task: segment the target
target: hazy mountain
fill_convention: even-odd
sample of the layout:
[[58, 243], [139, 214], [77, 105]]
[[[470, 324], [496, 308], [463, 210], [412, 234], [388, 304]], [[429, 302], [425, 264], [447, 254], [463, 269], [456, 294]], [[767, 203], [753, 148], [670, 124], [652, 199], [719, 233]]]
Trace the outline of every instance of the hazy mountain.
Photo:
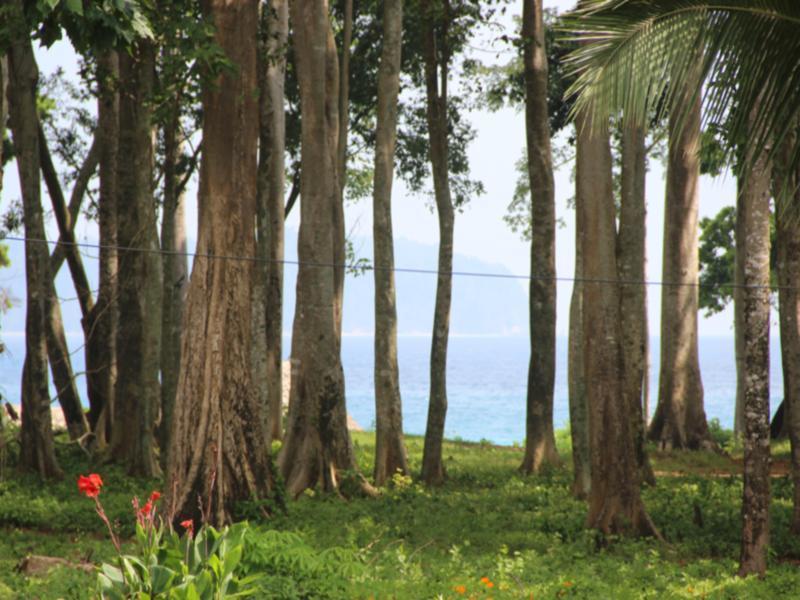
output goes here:
[[[455, 275], [453, 281], [453, 300], [451, 318], [451, 334], [488, 335], [523, 334], [527, 332], [527, 283], [518, 280]], [[398, 272], [396, 276], [399, 328], [401, 334], [429, 334], [432, 324], [436, 282], [436, 274]], [[344, 331], [348, 334], [372, 334], [374, 327], [374, 291], [372, 271], [359, 276], [348, 275], [345, 287]], [[6, 332], [24, 331], [25, 308], [24, 245], [16, 241], [9, 241], [11, 266], [0, 271], [0, 285], [9, 290], [19, 303], [1, 317], [2, 330]], [[438, 247], [400, 239], [395, 243], [395, 260], [397, 268], [436, 270]], [[66, 264], [60, 270], [57, 281], [66, 330], [80, 331], [80, 314]], [[505, 267], [457, 254], [454, 259], [454, 270], [463, 272], [509, 274]], [[286, 278], [284, 331], [291, 331], [295, 293], [296, 265], [286, 265]], [[97, 251], [84, 249], [84, 264], [93, 287], [97, 286]], [[355, 238], [353, 244], [357, 256], [371, 260], [372, 244], [369, 238]], [[296, 260], [297, 230], [287, 230], [286, 248], [288, 261]]]

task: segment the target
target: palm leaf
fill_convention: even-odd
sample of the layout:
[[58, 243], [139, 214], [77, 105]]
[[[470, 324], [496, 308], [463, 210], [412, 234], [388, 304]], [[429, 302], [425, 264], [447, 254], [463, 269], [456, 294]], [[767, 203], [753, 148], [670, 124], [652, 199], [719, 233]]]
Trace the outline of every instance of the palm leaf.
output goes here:
[[[593, 124], [605, 123], [610, 115], [622, 110], [627, 121], [644, 124], [652, 107], [678, 111], [687, 105], [686, 96], [703, 93], [704, 123], [724, 124], [728, 130], [729, 152], [741, 141], [746, 140], [751, 148], [777, 147], [785, 140], [800, 109], [800, 2], [792, 0], [583, 0], [578, 8], [565, 18], [564, 30], [568, 38], [581, 44], [568, 58], [568, 68], [577, 78], [568, 92], [577, 96], [573, 111], [585, 111]], [[800, 157], [797, 146], [792, 154]]]

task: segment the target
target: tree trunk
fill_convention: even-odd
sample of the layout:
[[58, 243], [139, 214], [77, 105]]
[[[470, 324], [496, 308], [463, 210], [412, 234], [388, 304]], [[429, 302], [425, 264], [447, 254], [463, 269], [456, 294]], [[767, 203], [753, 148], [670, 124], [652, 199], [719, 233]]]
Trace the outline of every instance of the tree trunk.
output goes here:
[[[9, 76], [8, 69], [8, 57], [0, 53], [0, 194], [2, 193], [3, 185], [4, 164], [3, 149], [3, 141], [5, 138], [6, 125], [8, 114], [7, 94], [6, 94]], [[2, 416], [0, 416], [0, 422], [2, 422]]]
[[445, 0], [442, 7], [434, 7], [430, 0], [424, 0], [420, 8], [424, 18], [424, 39], [423, 43], [427, 105], [426, 115], [429, 133], [429, 153], [433, 176], [434, 192], [439, 222], [439, 243], [437, 284], [432, 339], [430, 366], [430, 397], [423, 454], [422, 479], [427, 485], [438, 485], [444, 482], [446, 473], [442, 458], [442, 451], [447, 403], [446, 372], [452, 290], [452, 274], [455, 213], [451, 197], [448, 167], [449, 144], [448, 139], [448, 105], [449, 49], [447, 43], [449, 23], [449, 2]]
[[587, 525], [605, 534], [657, 534], [640, 497], [640, 478], [630, 412], [631, 401], [623, 384], [623, 344], [620, 319], [620, 289], [617, 282], [615, 210], [612, 186], [612, 164], [608, 134], [595, 133], [583, 115], [577, 117], [576, 195], [584, 221], [583, 238], [584, 248], [589, 250], [583, 254], [583, 357], [586, 386], [585, 391], [589, 412], [591, 479]]
[[[46, 330], [49, 360], [55, 387], [71, 439], [80, 439], [88, 430], [88, 423], [80, 400], [64, 331], [59, 299], [54, 281], [63, 260], [67, 261], [80, 306], [85, 337], [91, 335], [88, 318], [95, 303], [74, 234], [75, 220], [71, 206], [80, 202], [73, 196], [68, 209], [43, 129], [39, 123], [38, 129], [41, 166], [59, 231], [58, 256], [48, 257], [51, 279], [49, 284], [48, 311]], [[81, 176], [75, 182], [76, 188], [89, 178], [82, 168]], [[89, 163], [92, 159], [91, 155], [86, 158]]]
[[796, 169], [790, 173], [791, 163], [788, 141], [779, 155], [775, 167], [776, 197], [775, 217], [776, 223], [777, 277], [778, 281], [780, 340], [784, 390], [784, 431], [788, 431], [791, 444], [793, 491], [792, 533], [800, 533], [800, 293], [797, 288], [800, 283], [800, 194], [797, 187], [800, 182], [800, 170]]
[[336, 164], [338, 201], [334, 209], [334, 259], [335, 269], [336, 319], [338, 334], [341, 340], [342, 327], [346, 253], [346, 239], [344, 209], [344, 193], [346, 182], [348, 131], [349, 127], [349, 90], [350, 68], [353, 22], [353, 0], [343, 0], [343, 19], [342, 44], [339, 67], [338, 94], [338, 130], [336, 140]]
[[117, 337], [117, 374], [112, 442], [112, 453], [115, 459], [125, 464], [131, 474], [152, 477], [160, 471], [154, 455], [156, 421], [160, 399], [159, 374], [162, 276], [153, 193], [153, 135], [150, 105], [154, 76], [155, 49], [149, 42], [139, 41], [132, 54], [122, 53], [119, 58], [121, 83], [119, 156], [126, 158], [119, 161], [118, 243], [122, 249], [119, 254], [118, 296], [119, 318]]
[[700, 139], [700, 97], [695, 100], [684, 123], [679, 123], [677, 114], [670, 119], [671, 132], [667, 176], [664, 242], [662, 299], [660, 371], [658, 404], [649, 433], [650, 439], [657, 441], [662, 449], [697, 449], [713, 447], [703, 406], [703, 393], [698, 354], [698, 221], [700, 160], [698, 155]]
[[770, 198], [771, 168], [766, 156], [768, 149], [757, 156], [750, 173], [745, 175], [737, 205], [737, 221], [741, 221], [742, 238], [737, 240], [737, 256], [741, 255], [743, 269], [742, 324], [744, 378], [744, 482], [742, 512], [742, 540], [739, 575], [765, 574], [769, 541], [770, 461], [769, 426], [769, 345], [770, 323]]
[[70, 439], [77, 440], [83, 437], [89, 430], [89, 424], [83, 409], [76, 384], [69, 351], [64, 330], [60, 305], [55, 286], [51, 277], [48, 293], [48, 311], [46, 327], [47, 349], [49, 362], [58, 400], [63, 412]]
[[114, 390], [116, 382], [116, 347], [118, 320], [117, 289], [118, 257], [116, 247], [118, 242], [117, 227], [117, 162], [120, 126], [119, 117], [119, 96], [117, 85], [119, 74], [119, 61], [116, 51], [109, 51], [97, 56], [98, 100], [98, 137], [100, 149], [99, 174], [98, 228], [100, 241], [99, 258], [99, 287], [96, 304], [90, 318], [92, 332], [87, 341], [89, 347], [87, 353], [87, 391], [90, 405], [89, 420], [95, 434], [95, 442], [100, 449], [111, 443], [111, 432], [114, 419]]
[[402, 410], [397, 349], [397, 316], [391, 206], [397, 126], [397, 106], [400, 82], [403, 6], [402, 0], [386, 0], [384, 4], [383, 25], [383, 44], [378, 76], [378, 101], [375, 154], [373, 201], [373, 223], [375, 306], [375, 341], [374, 370], [376, 413], [376, 439], [374, 480], [376, 485], [382, 485], [396, 473], [407, 474], [409, 469], [403, 434]]
[[284, 90], [288, 28], [288, 0], [274, 0], [263, 7], [259, 75], [260, 148], [258, 171], [258, 206], [257, 210], [259, 255], [264, 257], [266, 273], [263, 312], [265, 320], [266, 400], [268, 405], [267, 419], [271, 440], [282, 439], [282, 363], [284, 240], [285, 130]]
[[642, 480], [655, 485], [655, 477], [645, 450], [645, 423], [643, 408], [643, 386], [648, 375], [646, 351], [647, 345], [647, 308], [645, 260], [646, 246], [646, 201], [645, 194], [646, 172], [646, 157], [645, 134], [642, 128], [623, 127], [622, 139], [621, 201], [617, 239], [617, 263], [620, 282], [620, 316], [622, 320], [622, 341], [623, 383], [626, 397], [632, 402], [629, 409], [638, 465]]
[[208, 507], [206, 518], [217, 525], [230, 522], [236, 501], [267, 498], [273, 485], [266, 431], [250, 368], [252, 336], [250, 319], [252, 296], [252, 265], [246, 261], [207, 258], [203, 256], [253, 256], [255, 249], [255, 222], [258, 130], [252, 125], [258, 121], [256, 58], [258, 0], [213, 0], [203, 5], [215, 26], [215, 41], [237, 69], [220, 74], [203, 92], [203, 149], [200, 175], [198, 248], [192, 271], [187, 300], [180, 369], [169, 455], [168, 490], [174, 490], [171, 500], [176, 509], [176, 519], [188, 516], [199, 519], [198, 495]]
[[583, 212], [579, 203], [581, 199], [576, 195], [576, 211], [575, 277], [570, 304], [568, 350], [568, 392], [573, 464], [573, 481], [572, 492], [579, 499], [588, 498], [591, 487], [591, 468], [589, 446], [589, 430], [588, 407], [586, 396], [586, 384], [583, 357], [584, 338], [582, 321], [583, 285], [584, 225]]
[[158, 435], [161, 452], [160, 461], [162, 468], [167, 468], [169, 441], [180, 366], [182, 324], [189, 279], [185, 214], [185, 196], [180, 187], [179, 164], [183, 146], [180, 136], [180, 107], [173, 105], [170, 121], [164, 128], [164, 167], [161, 239], [163, 279], [162, 290], [161, 353], [160, 359], [161, 377], [161, 410]]
[[334, 260], [335, 213], [338, 202], [336, 157], [338, 122], [337, 99], [338, 72], [335, 46], [325, 0], [291, 0], [290, 8], [294, 31], [294, 44], [302, 114], [301, 145], [301, 215], [298, 246], [299, 267], [292, 341], [292, 380], [287, 429], [279, 463], [289, 495], [296, 496], [305, 489], [318, 486], [327, 491], [339, 489], [341, 471], [357, 469], [352, 445], [346, 425], [345, 389], [336, 318], [335, 270], [329, 266]]
[[46, 242], [41, 202], [38, 121], [36, 103], [38, 72], [30, 39], [24, 22], [23, 3], [19, 0], [11, 4], [8, 16], [16, 32], [9, 49], [10, 80], [9, 91], [11, 128], [15, 145], [22, 198], [26, 242], [25, 247], [26, 291], [26, 354], [21, 387], [22, 413], [20, 467], [46, 478], [63, 476], [55, 455], [48, 385], [46, 329], [50, 288], [49, 252]]
[[[744, 394], [746, 386], [746, 375], [744, 341], [744, 253], [736, 252], [734, 256], [734, 280], [735, 286], [733, 291], [734, 311], [734, 332], [736, 376], [736, 390], [734, 420], [734, 433], [740, 436], [744, 436]], [[735, 247], [739, 248], [746, 243], [743, 227], [744, 221], [737, 218], [735, 226]], [[737, 215], [743, 209], [742, 202], [744, 197], [743, 180], [740, 175], [737, 179]]]
[[547, 99], [548, 72], [542, 0], [523, 0], [522, 35], [524, 46], [524, 70], [526, 94], [526, 131], [528, 172], [531, 194], [531, 278], [529, 286], [529, 308], [531, 353], [528, 371], [525, 454], [520, 470], [526, 474], [537, 473], [546, 465], [558, 465], [560, 461], [556, 450], [553, 426], [553, 398], [555, 379], [556, 329], [555, 210], [554, 186]]

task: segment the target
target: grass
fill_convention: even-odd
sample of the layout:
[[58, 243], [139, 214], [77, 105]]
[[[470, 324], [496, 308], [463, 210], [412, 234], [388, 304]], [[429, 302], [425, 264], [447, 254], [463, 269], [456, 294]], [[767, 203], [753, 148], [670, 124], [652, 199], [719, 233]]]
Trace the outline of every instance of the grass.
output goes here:
[[[772, 540], [769, 572], [765, 580], [735, 578], [739, 546], [741, 481], [737, 459], [711, 453], [651, 453], [655, 469], [662, 474], [656, 487], [644, 490], [645, 503], [668, 543], [651, 540], [615, 540], [606, 547], [584, 525], [586, 505], [570, 496], [571, 473], [564, 467], [537, 477], [523, 478], [516, 472], [523, 453], [517, 448], [500, 448], [487, 443], [448, 442], [443, 449], [449, 478], [441, 489], [429, 490], [407, 478], [399, 478], [377, 499], [348, 500], [310, 491], [289, 505], [288, 512], [263, 523], [252, 519], [244, 569], [264, 575], [259, 597], [296, 598], [789, 598], [800, 586], [800, 541], [790, 534], [791, 484], [785, 476], [773, 479]], [[95, 576], [60, 567], [43, 577], [27, 577], [14, 571], [21, 557], [31, 553], [96, 561], [109, 560], [114, 553], [90, 502], [76, 494], [76, 474], [98, 470], [107, 482], [102, 496], [110, 517], [129, 535], [131, 530], [130, 500], [133, 495], [145, 496], [160, 483], [128, 479], [115, 469], [90, 464], [74, 447], [60, 447], [60, 458], [67, 474], [63, 482], [47, 485], [7, 470], [0, 486], [0, 598], [90, 598]], [[371, 433], [356, 433], [353, 437], [362, 471], [370, 473], [374, 449]], [[420, 470], [422, 439], [407, 438], [412, 470]], [[562, 456], [569, 459], [568, 435], [558, 435]], [[786, 453], [785, 442], [774, 447], [780, 456]], [[257, 514], [242, 506], [244, 517]]]

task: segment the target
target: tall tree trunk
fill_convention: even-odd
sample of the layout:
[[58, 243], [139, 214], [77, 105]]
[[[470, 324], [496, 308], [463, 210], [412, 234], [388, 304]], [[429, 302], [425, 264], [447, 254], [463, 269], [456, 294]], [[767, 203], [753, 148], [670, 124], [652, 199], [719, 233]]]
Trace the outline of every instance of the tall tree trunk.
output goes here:
[[737, 255], [741, 255], [743, 268], [742, 319], [744, 382], [744, 481], [742, 511], [742, 540], [739, 575], [765, 574], [769, 541], [769, 512], [770, 490], [769, 468], [770, 458], [769, 431], [769, 346], [770, 324], [770, 200], [771, 168], [766, 150], [754, 158], [752, 170], [745, 176], [737, 204], [737, 221], [741, 220], [742, 239], [737, 239]]
[[[81, 438], [91, 429], [80, 399], [71, 362], [71, 357], [65, 335], [61, 311], [54, 282], [58, 273], [66, 258], [65, 239], [61, 235], [57, 244], [49, 258], [51, 280], [50, 293], [50, 306], [47, 325], [47, 344], [49, 361], [54, 383], [70, 437], [74, 440]], [[74, 228], [90, 180], [97, 168], [100, 152], [97, 134], [74, 183], [65, 220], [69, 228], [69, 236], [74, 241]], [[60, 195], [60, 188], [56, 177], [55, 187]], [[40, 129], [40, 142], [44, 142]]]
[[9, 76], [8, 59], [6, 55], [0, 54], [0, 193], [2, 193], [3, 185], [4, 164], [3, 149], [3, 141], [5, 137], [8, 114], [7, 94], [6, 94]]
[[22, 411], [20, 464], [23, 469], [38, 473], [42, 477], [61, 477], [62, 473], [56, 460], [51, 423], [50, 400], [48, 386], [46, 328], [50, 287], [49, 253], [46, 243], [41, 202], [39, 141], [36, 102], [38, 71], [23, 14], [23, 2], [19, 0], [11, 3], [8, 17], [15, 34], [9, 49], [10, 79], [9, 91], [10, 107], [10, 122], [16, 151], [20, 185], [22, 193], [25, 235], [28, 240], [25, 245], [26, 291], [26, 354], [21, 387]]
[[[80, 308], [85, 339], [91, 335], [89, 316], [94, 306], [93, 296], [74, 234], [73, 204], [79, 204], [79, 198], [72, 197], [68, 209], [43, 129], [40, 123], [38, 128], [40, 157], [42, 172], [48, 191], [59, 232], [58, 256], [49, 257], [51, 279], [49, 289], [47, 327], [48, 356], [57, 393], [71, 439], [80, 439], [88, 430], [88, 422], [85, 416], [76, 385], [69, 352], [64, 331], [59, 299], [54, 281], [63, 261], [67, 261]], [[75, 184], [77, 193], [82, 195], [78, 187], [85, 184], [89, 176], [83, 167]], [[93, 147], [86, 162], [91, 164]], [[87, 343], [84, 348], [87, 353], [89, 348]]]
[[662, 449], [682, 448], [696, 449], [713, 447], [703, 405], [703, 393], [698, 354], [698, 221], [700, 161], [699, 156], [701, 107], [698, 96], [682, 124], [675, 114], [670, 120], [670, 135], [664, 228], [663, 280], [667, 283], [662, 287], [661, 348], [658, 404], [649, 433], [650, 439], [657, 441]]
[[99, 177], [98, 226], [100, 243], [99, 258], [99, 287], [96, 304], [90, 318], [92, 334], [88, 337], [87, 366], [87, 389], [90, 407], [89, 420], [95, 434], [95, 442], [100, 449], [111, 443], [111, 432], [114, 419], [114, 390], [116, 382], [116, 349], [118, 318], [117, 291], [118, 257], [116, 247], [118, 242], [117, 227], [117, 163], [120, 125], [119, 118], [119, 96], [118, 89], [119, 63], [117, 51], [108, 51], [97, 56], [98, 104]]
[[180, 371], [169, 454], [168, 485], [177, 516], [199, 517], [198, 494], [208, 503], [212, 523], [230, 522], [236, 501], [267, 497], [273, 487], [266, 430], [250, 369], [251, 333], [250, 318], [252, 297], [252, 265], [245, 261], [204, 258], [204, 255], [252, 256], [255, 250], [255, 221], [258, 129], [252, 125], [258, 120], [256, 58], [258, 0], [209, 0], [203, 7], [215, 26], [215, 41], [237, 69], [220, 74], [203, 92], [203, 150], [200, 174], [198, 250], [194, 262], [187, 300]]
[[437, 284], [432, 339], [430, 366], [430, 396], [423, 454], [422, 479], [427, 485], [439, 485], [444, 481], [446, 474], [442, 456], [442, 449], [447, 403], [446, 372], [452, 290], [452, 274], [455, 213], [451, 196], [448, 167], [449, 144], [448, 137], [448, 104], [449, 50], [447, 42], [450, 16], [448, 0], [444, 0], [443, 5], [434, 7], [431, 0], [424, 0], [421, 7], [424, 19], [424, 37], [423, 44], [427, 106], [427, 121], [429, 133], [429, 153], [433, 176], [434, 192], [439, 222], [439, 243]]
[[336, 318], [335, 274], [330, 265], [334, 258], [335, 212], [338, 201], [336, 170], [336, 154], [338, 125], [337, 96], [338, 72], [336, 50], [325, 0], [292, 0], [289, 5], [294, 26], [294, 44], [302, 114], [301, 145], [301, 215], [298, 246], [299, 267], [292, 341], [292, 380], [287, 429], [279, 463], [289, 494], [295, 497], [305, 489], [319, 485], [325, 490], [339, 489], [341, 470], [355, 470], [356, 466], [352, 445], [346, 425], [345, 388]]
[[560, 463], [555, 444], [553, 425], [553, 398], [555, 379], [556, 331], [555, 210], [554, 185], [548, 114], [548, 72], [542, 0], [523, 0], [522, 35], [524, 46], [524, 62], [528, 174], [531, 194], [531, 278], [529, 286], [529, 308], [531, 356], [528, 369], [525, 454], [520, 470], [527, 474], [539, 472], [542, 467]]
[[63, 412], [68, 433], [71, 440], [77, 440], [83, 437], [89, 430], [89, 424], [83, 409], [76, 383], [64, 330], [60, 304], [52, 277], [49, 285], [48, 312], [46, 327], [47, 349], [51, 372], [58, 399]]
[[[739, 436], [744, 436], [744, 399], [746, 384], [746, 375], [744, 337], [744, 278], [745, 268], [743, 252], [736, 252], [734, 256], [734, 280], [735, 286], [733, 291], [734, 311], [734, 342], [736, 373], [736, 391], [734, 413], [734, 432]], [[737, 176], [737, 218], [735, 223], [734, 244], [737, 249], [745, 244], [744, 220], [738, 218], [738, 213], [743, 210], [742, 204], [745, 192], [742, 176]]]
[[640, 497], [640, 477], [632, 428], [630, 402], [623, 381], [623, 344], [620, 319], [620, 290], [617, 281], [615, 210], [612, 186], [612, 162], [608, 135], [595, 132], [582, 114], [577, 117], [576, 195], [583, 218], [583, 240], [585, 251], [583, 257], [583, 354], [586, 398], [589, 408], [591, 479], [587, 525], [605, 534], [657, 534]]
[[375, 154], [373, 201], [373, 223], [375, 306], [374, 374], [376, 411], [376, 441], [374, 478], [376, 485], [382, 485], [397, 472], [407, 475], [409, 468], [403, 436], [402, 409], [397, 351], [397, 316], [394, 268], [393, 233], [391, 207], [397, 127], [397, 105], [400, 83], [403, 7], [403, 0], [386, 0], [384, 4], [383, 25], [383, 44], [378, 75], [378, 101]]
[[622, 341], [623, 383], [626, 397], [632, 402], [629, 409], [637, 459], [642, 480], [655, 485], [655, 477], [645, 450], [645, 420], [643, 414], [643, 387], [648, 374], [646, 369], [647, 321], [647, 309], [645, 261], [646, 245], [646, 203], [645, 194], [646, 172], [646, 157], [645, 134], [643, 128], [623, 127], [622, 139], [621, 201], [617, 239], [617, 263], [620, 282], [620, 317], [622, 321]]
[[180, 107], [173, 105], [170, 121], [164, 128], [164, 162], [161, 240], [163, 278], [162, 291], [161, 354], [160, 358], [161, 380], [161, 411], [158, 435], [161, 452], [160, 461], [162, 468], [166, 468], [168, 461], [169, 438], [171, 430], [180, 365], [182, 324], [189, 278], [185, 213], [185, 197], [181, 188], [179, 168], [183, 145], [180, 135]]
[[350, 65], [353, 23], [353, 0], [342, 0], [344, 20], [342, 34], [342, 45], [339, 66], [337, 111], [338, 109], [338, 130], [336, 140], [336, 164], [338, 201], [334, 209], [334, 258], [335, 270], [336, 318], [338, 334], [341, 340], [342, 329], [346, 252], [346, 239], [344, 209], [344, 192], [346, 184], [347, 154], [347, 148], [349, 125], [349, 93]]
[[285, 129], [284, 89], [288, 32], [288, 0], [275, 0], [263, 6], [259, 74], [260, 149], [258, 171], [258, 206], [257, 210], [259, 255], [265, 258], [266, 274], [264, 302], [263, 308], [265, 320], [266, 400], [268, 404], [267, 417], [271, 440], [280, 440], [282, 436], [282, 362], [284, 239]]
[[791, 170], [790, 142], [786, 142], [775, 165], [775, 206], [778, 294], [781, 353], [784, 389], [785, 427], [789, 434], [791, 445], [793, 491], [793, 508], [792, 529], [793, 533], [800, 533], [800, 293], [798, 289], [800, 282], [800, 194], [797, 189], [800, 182], [800, 169]]
[[573, 465], [573, 481], [572, 492], [579, 499], [588, 498], [591, 487], [591, 467], [589, 445], [589, 420], [583, 356], [584, 337], [583, 332], [583, 293], [584, 219], [580, 196], [576, 195], [575, 202], [576, 223], [575, 228], [575, 273], [569, 313], [568, 364], [568, 393]]
[[121, 83], [119, 156], [126, 158], [119, 161], [118, 242], [123, 249], [119, 254], [118, 293], [119, 321], [117, 335], [117, 374], [112, 441], [112, 453], [115, 459], [125, 464], [130, 473], [151, 477], [160, 471], [154, 455], [155, 427], [160, 399], [159, 375], [162, 271], [157, 232], [155, 204], [153, 196], [153, 136], [150, 102], [154, 80], [155, 48], [148, 42], [139, 40], [132, 54], [121, 53], [119, 58]]

